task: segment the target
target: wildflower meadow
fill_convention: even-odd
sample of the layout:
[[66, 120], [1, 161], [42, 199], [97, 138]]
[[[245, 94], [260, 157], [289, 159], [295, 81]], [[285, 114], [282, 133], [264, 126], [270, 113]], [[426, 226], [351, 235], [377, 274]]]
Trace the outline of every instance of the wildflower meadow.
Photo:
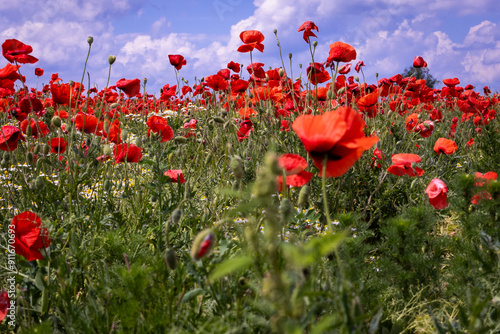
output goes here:
[[[234, 52], [248, 54], [248, 64], [229, 62], [227, 67], [191, 82], [181, 76], [189, 62], [181, 55], [167, 55], [177, 80], [166, 84], [157, 95], [148, 93], [147, 78], [117, 78], [112, 74], [116, 56], [109, 56], [108, 84], [102, 90], [91, 86], [86, 73], [87, 61], [81, 60], [82, 78], [63, 78], [37, 67], [37, 50], [17, 39], [3, 40], [0, 83], [0, 333], [500, 333], [500, 128], [497, 115], [500, 109], [500, 95], [493, 87], [474, 87], [455, 78], [442, 78], [443, 89], [432, 88], [415, 74], [428, 65], [418, 54], [410, 64], [413, 73], [366, 81], [355, 48], [344, 42], [332, 43], [328, 54], [316, 53], [318, 27], [309, 20], [298, 28], [297, 37], [311, 53], [311, 62], [296, 74], [293, 55], [281, 55], [281, 65], [258, 62], [268, 43], [279, 43], [279, 33], [267, 37], [255, 29], [240, 32], [241, 45]], [[25, 74], [34, 72], [43, 84], [40, 89], [26, 86]], [[97, 41], [88, 36], [88, 55]]]

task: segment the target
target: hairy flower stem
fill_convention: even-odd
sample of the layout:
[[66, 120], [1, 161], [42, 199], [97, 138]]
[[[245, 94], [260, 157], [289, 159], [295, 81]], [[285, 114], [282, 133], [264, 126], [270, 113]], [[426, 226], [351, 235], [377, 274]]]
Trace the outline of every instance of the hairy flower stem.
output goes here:
[[322, 193], [324, 209], [327, 221], [327, 226], [331, 226], [330, 225], [332, 221], [330, 215], [328, 204], [326, 188], [326, 175], [327, 167], [328, 157], [326, 154], [323, 160], [322, 173]]

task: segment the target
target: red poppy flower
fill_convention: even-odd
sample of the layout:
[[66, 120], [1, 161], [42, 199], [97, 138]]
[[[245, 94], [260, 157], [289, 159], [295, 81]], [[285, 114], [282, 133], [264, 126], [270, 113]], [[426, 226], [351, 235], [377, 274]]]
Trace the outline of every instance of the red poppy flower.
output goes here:
[[[278, 163], [279, 167], [285, 171], [286, 175], [286, 183], [287, 187], [301, 187], [308, 183], [312, 179], [313, 174], [304, 170], [307, 168], [307, 161], [302, 157], [298, 155], [294, 154], [282, 154], [278, 159]], [[282, 190], [283, 179], [283, 175], [277, 175], [278, 192]]]
[[129, 98], [137, 96], [140, 92], [140, 85], [141, 83], [139, 79], [125, 80], [127, 79], [122, 78], [116, 82], [116, 87], [124, 92]]
[[116, 144], [120, 144], [122, 142], [120, 124], [118, 119], [115, 119], [111, 124], [109, 127], [109, 132], [107, 132], [103, 130], [103, 132], [102, 136], [107, 139], [107, 140]]
[[314, 22], [310, 21], [306, 21], [299, 27], [298, 32], [304, 31], [303, 35], [303, 39], [308, 43], [309, 43], [309, 37], [318, 37], [311, 31], [314, 30], [319, 31], [318, 27], [316, 26]]
[[46, 112], [44, 107], [42, 103], [35, 95], [36, 94], [29, 94], [29, 95], [22, 98], [19, 105], [20, 108], [23, 113], [28, 114], [33, 111], [33, 112], [37, 114], [37, 116], [42, 117]]
[[341, 67], [340, 68], [338, 71], [339, 74], [343, 74], [344, 75], [349, 73], [351, 69], [352, 65], [352, 64], [348, 63], [350, 64], [346, 64]]
[[324, 69], [324, 65], [320, 63], [313, 63], [313, 64], [309, 66], [306, 70], [308, 79], [312, 84], [316, 85], [320, 83], [323, 83], [331, 79], [331, 78], [328, 72]]
[[377, 105], [379, 94], [378, 90], [375, 90], [375, 91], [360, 98], [357, 102], [360, 111], [367, 114], [370, 118], [372, 118], [376, 116], [378, 112], [378, 103]]
[[439, 155], [440, 153], [444, 153], [448, 155], [454, 153], [457, 149], [458, 148], [456, 143], [452, 140], [451, 140], [444, 138], [438, 138], [434, 146], [434, 151]]
[[0, 128], [0, 150], [7, 151], [13, 151], [17, 148], [19, 140], [25, 140], [25, 139], [18, 127], [7, 125]]
[[0, 322], [5, 318], [8, 312], [8, 308], [10, 307], [10, 300], [8, 296], [8, 294], [6, 290], [2, 288], [2, 289], [0, 292]]
[[356, 59], [357, 54], [355, 49], [349, 44], [338, 41], [330, 45], [329, 55], [327, 59], [327, 64], [331, 65], [333, 61], [334, 62], [349, 62]]
[[132, 144], [119, 144], [115, 146], [114, 151], [114, 155], [115, 163], [125, 162], [126, 161], [132, 163], [138, 163], [142, 157], [142, 148], [138, 148], [138, 147]]
[[382, 166], [380, 162], [387, 159], [385, 155], [380, 149], [376, 148], [375, 148], [372, 159], [371, 168], [381, 168]]
[[46, 136], [50, 131], [46, 124], [42, 121], [37, 122], [35, 119], [31, 118], [29, 122], [27, 119], [22, 121], [20, 125], [21, 130], [26, 134], [27, 129], [28, 125], [28, 121], [31, 128], [31, 133], [34, 138], [40, 138]]
[[227, 64], [227, 67], [233, 71], [237, 73], [239, 73], [241, 69], [240, 64], [238, 63], [236, 63], [232, 61], [231, 62]]
[[434, 122], [430, 121], [429, 119], [418, 125], [417, 126], [414, 131], [420, 134], [422, 138], [426, 138], [431, 136], [433, 132], [434, 128]]
[[415, 56], [413, 63], [413, 67], [417, 68], [426, 67], [427, 67], [427, 64], [421, 56]]
[[406, 119], [405, 125], [405, 129], [409, 132], [410, 132], [416, 127], [418, 122], [419, 114], [415, 113], [411, 113]]
[[460, 82], [458, 78], [447, 78], [449, 79], [444, 79], [443, 82], [446, 86], [450, 88], [454, 88], [456, 85], [460, 84]]
[[240, 33], [240, 38], [244, 44], [240, 46], [236, 51], [243, 52], [243, 53], [253, 51], [255, 48], [261, 52], [263, 52], [264, 48], [264, 46], [262, 42], [265, 38], [263, 34], [260, 32], [256, 30], [247, 30], [249, 31], [244, 31]]
[[184, 177], [181, 169], [177, 170], [169, 170], [164, 172], [164, 175], [170, 178], [170, 181], [173, 183], [185, 183], [185, 179]]
[[78, 130], [86, 133], [93, 134], [100, 136], [102, 136], [103, 124], [96, 116], [89, 115], [82, 113], [78, 113], [74, 119], [75, 126]]
[[295, 131], [302, 142], [306, 150], [312, 158], [315, 165], [320, 171], [320, 177], [323, 172], [323, 164], [326, 156], [327, 161], [326, 170], [326, 177], [336, 177], [345, 174], [361, 156], [363, 152], [371, 148], [378, 140], [377, 136], [365, 137], [364, 133], [365, 123], [361, 115], [353, 109], [346, 107], [341, 107], [336, 110], [319, 115], [302, 115], [296, 118], [292, 125], [293, 130]]
[[150, 136], [150, 132], [156, 133], [160, 133], [161, 138], [161, 142], [165, 142], [170, 140], [173, 139], [174, 135], [172, 128], [169, 126], [166, 119], [159, 116], [152, 116], [147, 119], [147, 124], [149, 128], [147, 134], [148, 138]]
[[8, 228], [15, 230], [15, 238], [14, 245], [16, 253], [24, 257], [29, 261], [44, 259], [40, 249], [46, 248], [50, 245], [51, 241], [48, 230], [43, 226], [40, 217], [36, 214], [29, 211], [24, 212], [15, 216]]
[[253, 124], [250, 120], [246, 120], [241, 123], [240, 127], [237, 132], [238, 140], [240, 143], [243, 139], [247, 139], [248, 137], [248, 133], [251, 131]]
[[362, 61], [357, 61], [359, 62], [355, 65], [355, 69], [358, 74], [361, 69], [361, 67], [365, 66], [364, 62]]
[[44, 70], [40, 68], [35, 68], [35, 75], [39, 77], [43, 75], [44, 74]]
[[236, 79], [238, 80], [232, 80], [230, 83], [231, 91], [234, 93], [242, 93], [246, 91], [249, 85], [248, 81], [240, 79]]
[[211, 75], [206, 77], [204, 81], [205, 85], [211, 88], [216, 91], [222, 91], [226, 89], [227, 87], [227, 82], [221, 75], [215, 74], [216, 75]]
[[21, 42], [15, 39], [7, 39], [2, 45], [2, 53], [5, 58], [11, 63], [17, 62], [22, 64], [31, 63], [29, 64], [37, 63], [38, 59], [28, 54], [33, 51], [32, 47]]
[[71, 84], [51, 84], [50, 87], [53, 102], [58, 104], [65, 105], [69, 105], [70, 100], [73, 108], [76, 104], [78, 90], [76, 90], [69, 85]]
[[239, 108], [238, 113], [239, 113], [241, 118], [245, 120], [247, 120], [251, 117], [254, 117], [258, 115], [258, 114], [254, 109], [247, 107], [245, 107], [240, 109]]
[[183, 66], [187, 64], [186, 59], [181, 55], [168, 55], [169, 60], [171, 65], [175, 67], [178, 70], [180, 70]]
[[189, 86], [183, 86], [181, 90], [182, 91], [182, 95], [186, 95], [187, 93], [192, 92], [192, 88]]
[[60, 137], [56, 137], [58, 138], [53, 138], [50, 140], [49, 140], [48, 144], [50, 148], [52, 153], [61, 154], [63, 154], [65, 151], [67, 147], [67, 144], [64, 138]]
[[398, 176], [407, 175], [411, 177], [420, 176], [424, 174], [424, 170], [420, 168], [415, 166], [415, 164], [421, 162], [421, 157], [415, 154], [405, 153], [398, 154], [394, 154], [391, 158], [393, 165], [389, 166], [387, 171], [392, 174]]
[[435, 177], [430, 183], [426, 189], [425, 192], [428, 196], [430, 204], [436, 209], [442, 209], [446, 208], [449, 204], [447, 199], [447, 195], [448, 189], [445, 183], [441, 180]]

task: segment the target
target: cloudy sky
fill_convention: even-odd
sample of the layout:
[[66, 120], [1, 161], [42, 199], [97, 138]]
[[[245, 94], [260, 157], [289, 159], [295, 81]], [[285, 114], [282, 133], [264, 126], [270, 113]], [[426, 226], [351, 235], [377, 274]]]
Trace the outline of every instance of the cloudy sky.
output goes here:
[[[500, 7], [497, 0], [422, 0], [416, 1], [394, 0], [253, 0], [185, 0], [181, 1], [149, 0], [19, 0], [0, 2], [0, 40], [15, 38], [33, 47], [33, 55], [41, 60], [36, 64], [23, 66], [21, 70], [32, 87], [36, 86], [35, 67], [42, 67], [46, 72], [38, 83], [39, 87], [50, 80], [50, 74], [57, 72], [64, 81], [80, 81], [88, 49], [87, 36], [93, 36], [94, 40], [87, 68], [92, 86], [105, 87], [108, 73], [108, 55], [114, 55], [118, 58], [111, 71], [110, 85], [121, 79], [148, 78], [147, 92], [157, 94], [164, 84], [176, 84], [175, 73], [168, 60], [168, 54], [182, 54], [188, 61], [179, 74], [193, 84], [194, 79], [213, 74], [233, 61], [248, 65], [250, 61], [249, 54], [242, 54], [236, 51], [241, 42], [238, 35], [245, 30], [260, 30], [265, 36], [263, 53], [256, 51], [252, 60], [274, 68], [281, 66], [280, 55], [273, 29], [277, 29], [286, 68], [291, 67], [287, 54], [292, 53], [293, 77], [300, 75], [298, 64], [304, 64], [304, 69], [311, 60], [309, 49], [297, 29], [304, 21], [311, 20], [319, 27], [315, 61], [326, 61], [330, 43], [341, 41], [354, 45], [358, 54], [357, 60], [363, 60], [366, 65], [364, 69], [367, 83], [375, 83], [377, 71], [380, 78], [401, 73], [405, 67], [411, 66], [414, 56], [421, 55], [427, 61], [431, 74], [439, 80], [457, 76], [463, 86], [470, 83], [479, 90], [486, 85], [500, 92]], [[88, 87], [88, 78], [86, 74], [84, 84]]]

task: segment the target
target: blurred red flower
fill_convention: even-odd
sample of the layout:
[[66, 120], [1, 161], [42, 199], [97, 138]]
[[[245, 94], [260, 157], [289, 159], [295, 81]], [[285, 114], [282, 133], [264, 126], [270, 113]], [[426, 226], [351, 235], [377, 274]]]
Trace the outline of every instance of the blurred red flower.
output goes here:
[[136, 79], [127, 80], [123, 78], [116, 82], [116, 87], [124, 92], [129, 98], [137, 96], [140, 92], [140, 84], [141, 84], [140, 80], [136, 78]]
[[221, 75], [217, 74], [213, 75], [211, 75], [206, 77], [204, 81], [205, 85], [211, 88], [216, 91], [222, 91], [226, 89], [227, 87], [227, 82]]
[[88, 115], [83, 113], [78, 113], [74, 118], [75, 127], [80, 131], [91, 134], [94, 134], [98, 136], [102, 136], [103, 127], [103, 123], [96, 117], [92, 115]]
[[175, 67], [178, 70], [180, 70], [183, 66], [187, 64], [186, 59], [181, 55], [168, 55], [169, 60], [171, 65]]
[[247, 139], [248, 137], [248, 133], [251, 131], [253, 124], [250, 120], [246, 120], [242, 122], [239, 129], [238, 128], [237, 133], [238, 140], [240, 143], [243, 139]]
[[38, 59], [28, 54], [33, 51], [32, 47], [21, 42], [15, 39], [7, 39], [2, 45], [2, 53], [5, 58], [11, 63], [17, 62], [22, 64], [31, 63], [29, 64], [37, 63]]
[[377, 136], [366, 137], [364, 133], [365, 123], [361, 115], [353, 109], [348, 107], [341, 107], [334, 111], [328, 112], [321, 115], [302, 115], [296, 118], [292, 125], [293, 130], [297, 133], [306, 150], [312, 158], [315, 165], [320, 171], [320, 177], [323, 172], [323, 164], [326, 157], [326, 177], [336, 177], [345, 174], [361, 156], [363, 152], [371, 148], [378, 140]]
[[138, 148], [136, 145], [132, 144], [119, 144], [115, 146], [114, 151], [114, 155], [115, 163], [125, 162], [125, 161], [133, 163], [138, 163], [142, 157], [142, 148]]
[[404, 153], [396, 154], [391, 157], [393, 165], [389, 166], [387, 171], [392, 174], [398, 176], [407, 175], [411, 177], [420, 176], [424, 174], [424, 170], [418, 167], [416, 167], [416, 163], [422, 162], [420, 156], [416, 154]]
[[48, 230], [43, 225], [40, 217], [36, 214], [29, 211], [24, 212], [15, 216], [8, 228], [15, 230], [15, 238], [14, 245], [16, 253], [24, 257], [29, 261], [44, 259], [40, 249], [46, 248], [50, 245], [51, 241]]
[[338, 41], [330, 45], [329, 55], [327, 59], [327, 64], [330, 65], [334, 62], [349, 62], [356, 59], [357, 54], [355, 49], [349, 44]]
[[304, 31], [303, 35], [303, 39], [308, 43], [309, 43], [309, 37], [318, 37], [311, 31], [314, 30], [319, 31], [318, 27], [316, 26], [314, 22], [310, 21], [306, 21], [299, 27], [298, 32]]
[[452, 140], [451, 140], [444, 138], [438, 138], [434, 146], [434, 151], [439, 155], [440, 153], [444, 153], [448, 155], [453, 154], [458, 148], [456, 143]]
[[0, 150], [7, 151], [13, 151], [17, 148], [19, 140], [25, 140], [25, 139], [21, 132], [19, 128], [14, 126], [7, 125], [0, 128]]
[[264, 48], [264, 46], [262, 43], [265, 38], [263, 34], [259, 31], [255, 30], [247, 30], [249, 31], [244, 31], [240, 33], [240, 38], [244, 44], [240, 46], [236, 51], [243, 52], [243, 53], [252, 51], [255, 49], [260, 50], [258, 51], [263, 52]]
[[10, 307], [10, 300], [8, 296], [8, 294], [6, 290], [2, 288], [2, 289], [0, 292], [0, 322], [5, 318], [8, 312], [8, 308]]
[[[302, 157], [298, 155], [294, 154], [282, 154], [278, 159], [278, 163], [279, 167], [285, 171], [286, 177], [286, 187], [301, 187], [308, 183], [312, 178], [313, 174], [304, 170], [307, 168], [307, 161]], [[278, 192], [282, 190], [283, 182], [283, 175], [277, 175]]]
[[31, 133], [34, 138], [40, 138], [46, 136], [50, 131], [46, 124], [42, 121], [35, 121], [35, 119], [31, 118], [30, 118], [29, 122], [28, 119], [22, 121], [20, 125], [21, 130], [26, 134], [28, 123], [31, 128]]
[[147, 124], [149, 128], [147, 134], [148, 138], [150, 135], [151, 130], [154, 133], [159, 133], [161, 137], [161, 142], [165, 142], [170, 140], [173, 139], [174, 135], [172, 128], [169, 126], [166, 119], [159, 116], [152, 116], [147, 119]]
[[430, 204], [436, 209], [442, 209], [446, 208], [449, 204], [447, 198], [448, 189], [445, 183], [441, 180], [435, 177], [430, 183], [426, 189], [425, 192], [428, 196]]
[[44, 74], [44, 70], [40, 68], [35, 68], [35, 75], [39, 77], [43, 75]]
[[328, 72], [324, 69], [324, 65], [321, 63], [317, 63], [315, 62], [306, 69], [308, 79], [312, 84], [316, 85], [320, 83], [323, 83], [331, 79], [331, 78]]
[[434, 122], [430, 121], [432, 120], [427, 120], [417, 125], [417, 127], [413, 130], [417, 133], [419, 133], [422, 138], [426, 138], [431, 136], [433, 132], [434, 128]]
[[48, 141], [48, 144], [50, 148], [52, 153], [61, 154], [63, 154], [65, 151], [67, 147], [67, 145], [66, 140], [62, 137], [56, 137], [58, 138], [53, 138]]
[[170, 181], [173, 183], [185, 183], [185, 179], [184, 177], [181, 169], [177, 170], [169, 170], [164, 172], [164, 175], [170, 178]]
[[227, 67], [233, 71], [237, 73], [239, 73], [241, 69], [240, 64], [238, 63], [236, 63], [232, 61], [231, 62], [227, 64]]

